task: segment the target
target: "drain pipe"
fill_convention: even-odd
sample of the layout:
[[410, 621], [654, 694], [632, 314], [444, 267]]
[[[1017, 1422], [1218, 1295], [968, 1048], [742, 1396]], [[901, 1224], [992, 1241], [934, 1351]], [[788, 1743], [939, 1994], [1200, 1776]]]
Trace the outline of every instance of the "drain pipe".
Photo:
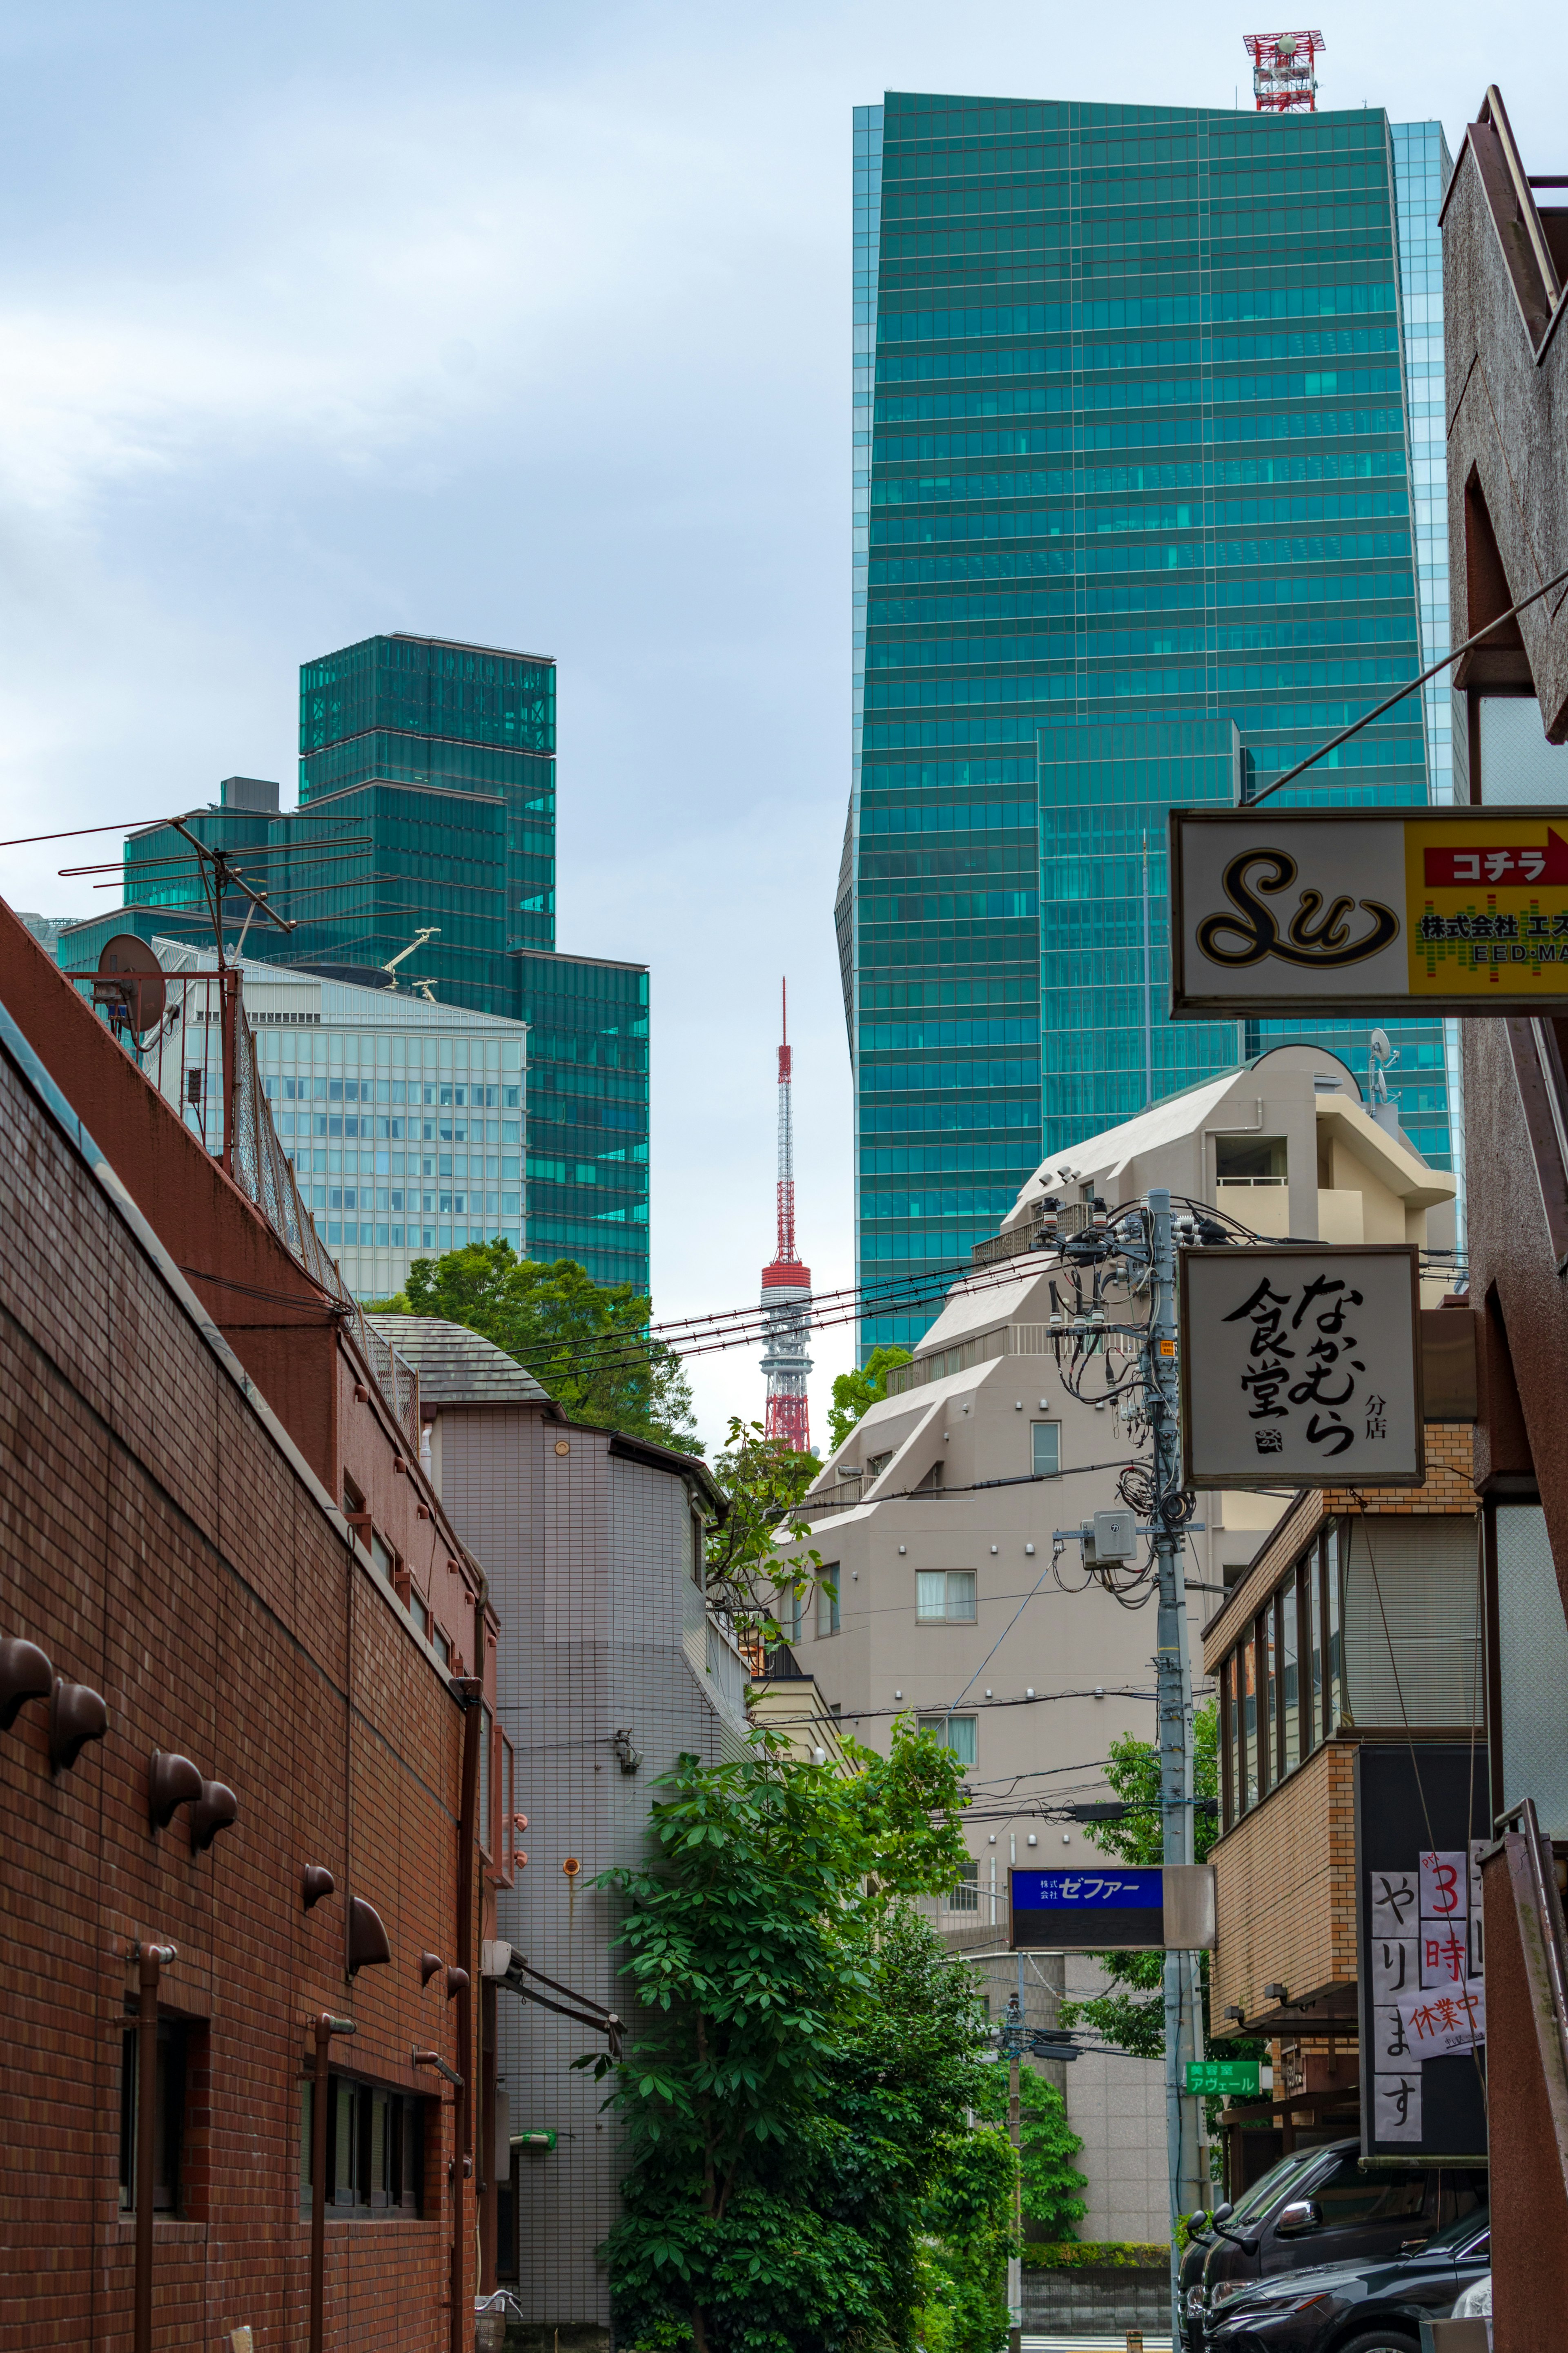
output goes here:
[[178, 1958], [174, 1945], [138, 1944], [139, 1984], [137, 2034], [138, 2050], [133, 2334], [134, 2353], [153, 2353], [153, 2202], [155, 2191], [156, 2066], [157, 2059], [158, 1993], [162, 1968]]
[[356, 2031], [355, 2021], [322, 2012], [313, 2021], [314, 2044], [311, 2115], [311, 2229], [310, 2257], [309, 2353], [322, 2353], [324, 2324], [325, 2185], [327, 2165], [331, 2042], [336, 2035], [353, 2035]]
[[482, 1681], [477, 1677], [453, 1678], [451, 1689], [465, 1711], [461, 1766], [457, 1892], [457, 1963], [463, 1975], [457, 1997], [457, 2024], [461, 2081], [455, 2093], [450, 2316], [450, 2353], [464, 2353], [468, 2336], [465, 2328], [464, 2184], [472, 2173], [473, 2011], [472, 2008], [474, 1880], [480, 1738], [484, 1724]]

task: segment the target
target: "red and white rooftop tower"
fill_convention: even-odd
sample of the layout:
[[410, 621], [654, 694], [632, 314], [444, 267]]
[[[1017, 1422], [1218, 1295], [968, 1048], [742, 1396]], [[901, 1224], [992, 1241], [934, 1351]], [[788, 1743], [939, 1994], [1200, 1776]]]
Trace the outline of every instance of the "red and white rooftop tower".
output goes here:
[[762, 1271], [761, 1303], [764, 1316], [763, 1371], [766, 1377], [766, 1434], [799, 1452], [810, 1451], [807, 1383], [813, 1362], [805, 1352], [810, 1324], [811, 1274], [796, 1255], [793, 1159], [792, 1052], [787, 1041], [787, 984], [780, 984], [783, 1035], [778, 1050], [778, 1115], [777, 1242], [775, 1259]]
[[1244, 36], [1244, 42], [1253, 64], [1256, 108], [1260, 111], [1316, 111], [1317, 86], [1315, 58], [1326, 47], [1320, 30], [1296, 30], [1271, 34]]

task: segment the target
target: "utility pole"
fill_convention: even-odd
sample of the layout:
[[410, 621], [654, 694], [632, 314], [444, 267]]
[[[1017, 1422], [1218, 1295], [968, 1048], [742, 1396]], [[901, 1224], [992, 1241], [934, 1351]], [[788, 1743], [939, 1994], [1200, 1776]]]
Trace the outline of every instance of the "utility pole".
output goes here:
[[[1151, 1306], [1149, 1401], [1153, 1440], [1156, 1504], [1153, 1515], [1158, 1577], [1157, 1694], [1163, 1865], [1194, 1862], [1193, 1714], [1183, 1570], [1184, 1536], [1173, 1509], [1181, 1491], [1177, 1332], [1176, 1262], [1170, 1192], [1152, 1187], [1148, 1194], [1152, 1282]], [[1174, 2227], [1177, 2218], [1204, 2203], [1207, 2186], [1201, 2176], [1200, 2102], [1185, 2091], [1186, 2062], [1198, 2056], [1195, 1955], [1167, 1951], [1163, 1975], [1168, 2164], [1173, 2233], [1171, 2283], [1173, 2341], [1183, 2342]]]
[[[1013, 2226], [1015, 2239], [1021, 2243], [1022, 2231], [1021, 2195], [1021, 2056], [1026, 2038], [1023, 1995], [1024, 1958], [1020, 1952], [1017, 1961], [1018, 1982], [1004, 2022], [1004, 2037], [1009, 2061], [1008, 2129], [1017, 2165], [1015, 2179]], [[1022, 2274], [1021, 2253], [1009, 2257], [1007, 2271], [1007, 2298], [1009, 2309], [1009, 2353], [1022, 2353]]]

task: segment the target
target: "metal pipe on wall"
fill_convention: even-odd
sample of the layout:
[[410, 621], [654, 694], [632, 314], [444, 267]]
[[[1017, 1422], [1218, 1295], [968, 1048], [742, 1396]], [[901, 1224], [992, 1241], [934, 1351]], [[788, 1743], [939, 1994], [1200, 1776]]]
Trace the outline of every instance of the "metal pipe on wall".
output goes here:
[[175, 1947], [143, 1943], [138, 1946], [139, 1977], [137, 2032], [138, 2062], [135, 2158], [135, 2247], [133, 2300], [133, 2353], [153, 2353], [153, 2221], [156, 2158], [158, 1993], [162, 1968], [178, 1957]]
[[323, 2012], [315, 2018], [311, 2116], [311, 2211], [310, 2264], [309, 2353], [324, 2353], [324, 2317], [325, 2185], [327, 2168], [331, 2042], [335, 2035], [351, 2035], [356, 2031], [355, 2022]]
[[465, 1977], [457, 1996], [457, 2029], [460, 2057], [460, 2084], [455, 2094], [450, 2318], [450, 2353], [465, 2353], [464, 2185], [472, 2169], [472, 2086], [474, 2068], [472, 1986], [474, 1972], [473, 1922], [479, 1748], [484, 1722], [482, 1681], [477, 1677], [453, 1678], [452, 1689], [465, 1710], [458, 1824], [457, 1961]]

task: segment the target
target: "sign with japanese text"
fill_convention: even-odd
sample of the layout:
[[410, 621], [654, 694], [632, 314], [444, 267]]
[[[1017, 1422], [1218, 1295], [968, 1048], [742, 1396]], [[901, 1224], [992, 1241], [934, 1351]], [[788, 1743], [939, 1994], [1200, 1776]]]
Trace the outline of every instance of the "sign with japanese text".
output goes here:
[[1297, 809], [1239, 807], [1229, 810], [1173, 810], [1171, 821], [1173, 1017], [1206, 1019], [1217, 1014], [1293, 1017], [1314, 1008], [1336, 1016], [1463, 1015], [1568, 1012], [1568, 807], [1529, 807]]
[[1354, 1761], [1363, 2148], [1367, 2157], [1437, 2156], [1477, 2158], [1486, 2150], [1484, 2074], [1486, 2013], [1479, 1857], [1489, 1816], [1486, 1757], [1467, 1746], [1417, 1741], [1400, 1748], [1359, 1747]]
[[1185, 1483], [1195, 1488], [1420, 1484], [1425, 1476], [1419, 1336], [1418, 1252], [1411, 1244], [1193, 1248], [1180, 1251], [1182, 1423]]
[[1215, 1945], [1214, 1871], [1207, 1864], [1164, 1867], [1128, 1866], [1108, 1862], [1093, 1867], [1040, 1871], [1012, 1869], [1009, 1874], [1010, 1940], [1013, 1948], [1092, 1951], [1138, 1947], [1180, 1950], [1207, 1950]]
[[1192, 2094], [1226, 2095], [1254, 2098], [1259, 2095], [1261, 2085], [1261, 2063], [1256, 2060], [1187, 2061], [1185, 2067], [1185, 2090]]
[[1089, 1950], [1164, 1946], [1163, 1874], [1159, 1867], [1121, 1866], [1110, 1862], [1092, 1868], [1009, 1872], [1012, 1947]]

